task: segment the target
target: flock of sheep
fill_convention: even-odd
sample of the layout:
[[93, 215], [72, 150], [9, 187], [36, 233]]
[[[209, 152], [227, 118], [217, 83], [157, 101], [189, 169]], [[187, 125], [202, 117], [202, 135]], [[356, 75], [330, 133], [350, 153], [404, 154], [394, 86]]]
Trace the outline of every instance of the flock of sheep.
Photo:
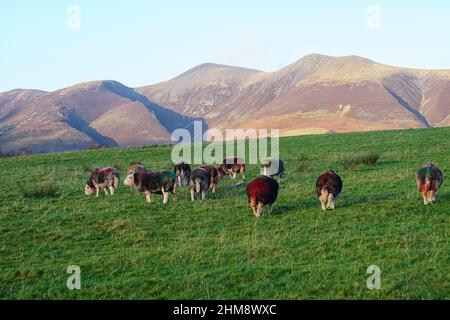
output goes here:
[[[176, 165], [173, 170], [166, 170], [154, 172], [150, 172], [143, 166], [138, 164], [132, 165], [128, 168], [124, 184], [134, 188], [145, 194], [147, 202], [152, 202], [152, 194], [162, 194], [164, 205], [168, 202], [170, 193], [176, 201], [176, 186], [188, 185], [192, 201], [199, 199], [204, 200], [208, 192], [215, 192], [219, 180], [225, 177], [235, 178], [239, 173], [245, 179], [246, 166], [242, 158], [226, 158], [219, 167], [208, 165], [199, 167], [192, 170], [190, 164], [184, 163]], [[285, 173], [284, 161], [272, 159], [261, 165], [261, 176], [253, 180], [248, 184], [246, 189], [249, 202], [255, 216], [259, 217], [263, 214], [264, 208], [267, 205], [270, 213], [278, 195], [279, 183], [283, 180]], [[444, 177], [440, 169], [432, 163], [428, 163], [417, 171], [416, 178], [419, 191], [423, 195], [424, 204], [428, 205], [436, 201], [436, 193], [443, 184]], [[319, 176], [316, 183], [316, 192], [321, 204], [322, 210], [334, 210], [336, 200], [342, 191], [343, 183], [338, 174], [330, 170]], [[101, 188], [107, 196], [109, 191], [113, 196], [120, 183], [120, 175], [118, 170], [112, 167], [100, 169], [95, 169], [91, 174], [85, 186], [85, 194], [88, 196], [94, 193], [98, 196]], [[278, 181], [273, 178], [278, 177]]]

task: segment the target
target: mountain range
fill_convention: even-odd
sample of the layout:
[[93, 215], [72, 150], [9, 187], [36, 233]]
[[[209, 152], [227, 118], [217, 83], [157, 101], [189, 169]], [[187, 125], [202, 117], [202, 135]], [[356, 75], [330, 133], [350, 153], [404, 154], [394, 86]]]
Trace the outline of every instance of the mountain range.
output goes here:
[[205, 127], [223, 129], [276, 128], [285, 136], [309, 134], [450, 126], [450, 70], [419, 70], [383, 65], [364, 58], [355, 56], [335, 57], [314, 54], [305, 57], [280, 70], [270, 73], [251, 69], [214, 64], [202, 64], [168, 81], [138, 88], [130, 88], [116, 81], [94, 81], [51, 92], [35, 90], [14, 90], [0, 94], [0, 148], [4, 151], [26, 148], [35, 152], [83, 149], [91, 145], [124, 146], [169, 143], [172, 130], [182, 127], [193, 131], [193, 120], [202, 120]]

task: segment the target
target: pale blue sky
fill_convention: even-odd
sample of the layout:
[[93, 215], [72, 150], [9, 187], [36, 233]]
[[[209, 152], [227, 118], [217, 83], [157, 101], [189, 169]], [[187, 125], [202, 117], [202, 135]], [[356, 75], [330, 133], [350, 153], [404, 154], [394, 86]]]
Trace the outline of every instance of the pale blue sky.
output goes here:
[[[297, 0], [229, 0], [225, 1], [205, 0], [141, 0], [116, 1], [96, 0], [46, 1], [20, 0], [14, 1], [0, 0], [0, 92], [16, 88], [30, 88], [53, 90], [88, 80], [113, 79], [130, 86], [146, 85], [169, 79], [201, 63], [210, 62], [242, 66], [268, 71], [274, 71], [310, 53], [319, 53], [331, 55], [360, 55], [382, 63], [419, 68], [450, 68], [450, 0], [409, 1], [403, 0], [340, 0], [318, 0], [309, 2]], [[74, 4], [81, 8], [81, 30], [71, 30], [66, 27], [67, 7]], [[381, 30], [372, 30], [367, 27], [369, 5], [378, 5], [381, 10]]]

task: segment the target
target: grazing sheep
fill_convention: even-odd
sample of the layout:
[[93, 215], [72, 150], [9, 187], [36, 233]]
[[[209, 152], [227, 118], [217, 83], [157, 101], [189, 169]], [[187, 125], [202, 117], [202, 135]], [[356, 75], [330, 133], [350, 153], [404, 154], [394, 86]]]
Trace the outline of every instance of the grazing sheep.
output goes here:
[[443, 174], [439, 168], [435, 165], [431, 163], [428, 163], [417, 171], [416, 176], [419, 192], [422, 194], [425, 205], [428, 205], [436, 201], [435, 194], [443, 184], [444, 178]]
[[280, 160], [270, 159], [266, 162], [261, 162], [260, 174], [264, 176], [272, 177], [278, 177], [281, 183], [285, 176], [285, 169], [283, 161]]
[[96, 192], [96, 196], [99, 196], [99, 190], [104, 189], [105, 194], [108, 195], [107, 189], [111, 190], [110, 191], [111, 195], [115, 195], [114, 194], [119, 185], [120, 178], [120, 174], [118, 170], [111, 167], [100, 169], [95, 169], [92, 173], [85, 186], [85, 195], [89, 196]]
[[195, 201], [196, 197], [199, 198], [201, 194], [201, 200], [205, 200], [206, 194], [210, 187], [211, 181], [211, 177], [207, 169], [201, 168], [197, 168], [192, 171], [189, 187], [191, 194], [191, 201]]
[[319, 198], [322, 206], [322, 210], [326, 211], [327, 210], [335, 210], [335, 201], [341, 193], [343, 185], [341, 178], [333, 171], [328, 171], [320, 176], [317, 180], [316, 185], [316, 191]]
[[166, 204], [169, 198], [169, 193], [173, 193], [173, 201], [176, 201], [176, 192], [175, 173], [171, 171], [159, 171], [161, 172], [136, 173], [128, 175], [124, 182], [125, 185], [135, 187], [141, 192], [145, 193], [147, 202], [150, 203], [152, 202], [152, 193], [161, 194], [163, 195], [163, 203]]
[[142, 165], [138, 164], [134, 164], [129, 166], [127, 172], [127, 176], [131, 174], [138, 173], [143, 174], [141, 173], [146, 173], [149, 171]]
[[258, 218], [262, 216], [265, 206], [269, 204], [269, 213], [272, 213], [272, 206], [277, 199], [278, 193], [279, 185], [277, 181], [269, 177], [263, 176], [257, 178], [251, 182], [247, 186], [247, 194], [249, 202], [255, 216]]
[[208, 173], [210, 177], [210, 191], [214, 192], [215, 194], [217, 183], [218, 185], [219, 173], [218, 169], [213, 166], [209, 165], [205, 165], [207, 166], [202, 166], [201, 168], [206, 170]]
[[174, 167], [174, 171], [176, 176], [178, 186], [182, 187], [182, 184], [187, 185], [189, 184], [191, 173], [191, 166], [188, 164], [183, 162], [179, 164], [178, 164]]
[[233, 158], [228, 158], [223, 160], [223, 162], [219, 168], [218, 167], [219, 178], [226, 176], [232, 177], [234, 180], [239, 172], [242, 176], [242, 179], [245, 180], [245, 172], [246, 168], [244, 160], [240, 158], [235, 157]]

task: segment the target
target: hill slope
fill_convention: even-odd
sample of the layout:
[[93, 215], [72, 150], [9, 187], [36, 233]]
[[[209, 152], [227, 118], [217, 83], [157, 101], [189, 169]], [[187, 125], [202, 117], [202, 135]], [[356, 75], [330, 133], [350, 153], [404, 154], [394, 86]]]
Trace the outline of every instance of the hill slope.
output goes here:
[[[224, 128], [280, 128], [283, 134], [359, 131], [408, 128], [417, 128], [450, 125], [450, 103], [448, 97], [450, 90], [450, 70], [434, 71], [418, 70], [386, 66], [357, 56], [341, 57], [332, 57], [313, 54], [271, 74], [243, 69], [238, 74], [235, 68], [219, 66], [197, 67], [191, 72], [166, 82], [136, 89], [154, 102], [188, 115], [203, 115], [210, 127]], [[228, 70], [226, 80], [217, 70]], [[195, 73], [195, 81], [191, 80]]]
[[[114, 197], [86, 198], [83, 193], [83, 187], [88, 175], [84, 167], [119, 165], [123, 176], [129, 161], [142, 161], [153, 170], [171, 168], [171, 147], [112, 149], [0, 159], [0, 257], [0, 299], [357, 299], [450, 299], [448, 264], [450, 258], [449, 235], [450, 185], [446, 181], [437, 196], [438, 202], [430, 207], [424, 207], [415, 182], [415, 169], [427, 162], [434, 161], [448, 177], [450, 170], [450, 128], [343, 134], [284, 138], [280, 141], [281, 155], [286, 164], [287, 179], [281, 186], [279, 196], [272, 215], [266, 215], [256, 221], [252, 214], [243, 188], [233, 188], [234, 181], [220, 182], [216, 196], [209, 195], [206, 202], [192, 204], [187, 189], [179, 190], [178, 202], [162, 205], [162, 196], [155, 196], [156, 203], [148, 205], [142, 194], [132, 193], [122, 185]], [[334, 212], [323, 213], [313, 191], [317, 175], [331, 168], [337, 170], [344, 180], [344, 189]], [[342, 157], [355, 154], [355, 150], [362, 152], [377, 150], [383, 155], [376, 166], [360, 166], [353, 171], [346, 171], [339, 162]], [[69, 291], [66, 287], [67, 275], [66, 268], [70, 265], [80, 265], [82, 290]], [[382, 269], [381, 290], [369, 291], [367, 287], [367, 267], [377, 265]], [[54, 196], [32, 196], [27, 193], [47, 190], [39, 185], [46, 181], [53, 182], [59, 189]], [[249, 164], [247, 176], [249, 180], [258, 175], [258, 167]], [[301, 153], [310, 157], [307, 165], [298, 158]]]
[[114, 81], [95, 81], [80, 84], [53, 92], [44, 92], [32, 90], [16, 90], [0, 94], [0, 129], [0, 143], [3, 151], [26, 148], [36, 152], [43, 151], [61, 151], [86, 148], [89, 144], [98, 144], [110, 146], [125, 146], [147, 144], [168, 143], [170, 139], [170, 133], [176, 128], [181, 127], [192, 128], [194, 118], [184, 116], [150, 102], [147, 98], [137, 93], [132, 89]]

